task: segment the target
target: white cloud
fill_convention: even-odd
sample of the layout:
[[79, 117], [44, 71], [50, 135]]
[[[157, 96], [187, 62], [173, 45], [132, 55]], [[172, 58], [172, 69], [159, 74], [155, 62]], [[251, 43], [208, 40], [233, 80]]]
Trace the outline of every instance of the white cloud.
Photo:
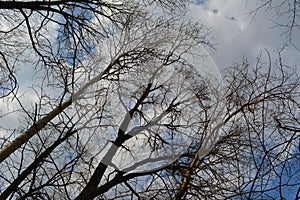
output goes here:
[[[255, 1], [239, 0], [241, 1], [231, 0], [208, 0], [201, 4], [190, 6], [190, 14], [196, 19], [211, 27], [214, 38], [216, 43], [217, 53], [212, 56], [219, 68], [223, 68], [232, 65], [233, 62], [240, 60], [243, 55], [246, 55], [250, 61], [254, 61], [258, 55], [266, 49], [274, 53], [283, 45], [284, 38], [280, 36], [283, 30], [282, 28], [274, 27], [274, 23], [269, 20], [274, 17], [274, 13], [262, 11], [256, 15], [255, 19], [250, 17], [249, 16], [249, 12], [257, 6]], [[287, 64], [293, 65], [298, 62], [299, 64], [300, 58], [299, 53], [294, 47], [289, 47], [285, 52], [286, 59], [288, 62]]]

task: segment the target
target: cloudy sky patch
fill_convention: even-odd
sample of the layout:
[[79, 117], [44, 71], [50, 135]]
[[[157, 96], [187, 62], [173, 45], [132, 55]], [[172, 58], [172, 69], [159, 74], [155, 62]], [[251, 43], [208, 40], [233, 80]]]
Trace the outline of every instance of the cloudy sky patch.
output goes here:
[[[265, 12], [265, 10], [258, 12], [256, 16], [250, 15], [250, 11], [255, 9], [258, 5], [255, 1], [239, 0], [241, 1], [231, 0], [226, 0], [222, 1], [218, 0], [198, 0], [195, 4], [190, 7], [191, 16], [197, 20], [211, 27], [212, 34], [215, 39], [217, 53], [211, 55], [220, 69], [230, 66], [235, 62], [240, 60], [244, 55], [251, 61], [255, 62], [256, 58], [266, 49], [271, 52], [272, 56], [276, 57], [277, 53], [284, 43], [284, 36], [280, 35], [285, 31], [282, 27], [275, 27], [271, 19], [274, 19], [274, 12]], [[289, 46], [284, 52], [289, 65], [294, 65], [299, 62], [299, 53], [296, 48]], [[299, 38], [295, 38], [295, 43], [299, 42]]]

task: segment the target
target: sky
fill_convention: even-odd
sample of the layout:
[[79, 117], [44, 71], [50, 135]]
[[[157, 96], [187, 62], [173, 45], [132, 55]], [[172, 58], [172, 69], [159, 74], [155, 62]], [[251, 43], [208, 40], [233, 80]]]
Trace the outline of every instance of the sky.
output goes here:
[[[257, 57], [262, 53], [266, 55], [265, 49], [271, 52], [273, 58], [275, 61], [278, 56], [277, 52], [282, 47], [284, 39], [281, 35], [284, 30], [282, 27], [274, 27], [275, 23], [270, 20], [276, 18], [275, 13], [269, 10], [262, 10], [254, 17], [249, 15], [251, 10], [252, 10], [258, 7], [257, 1], [241, 0], [197, 0], [197, 3], [191, 6], [189, 13], [194, 19], [207, 25], [211, 28], [211, 33], [214, 38], [215, 47], [217, 51], [210, 54], [218, 67], [218, 68], [223, 69], [231, 65], [235, 62], [239, 62], [243, 56], [246, 56], [251, 63], [255, 62]], [[293, 47], [289, 46], [282, 52], [283, 58], [286, 64], [293, 66], [300, 61], [300, 52]], [[300, 47], [300, 38], [294, 37], [294, 43]], [[277, 19], [281, 21], [286, 19]], [[297, 35], [299, 31], [294, 34]], [[298, 70], [300, 67], [297, 66]]]

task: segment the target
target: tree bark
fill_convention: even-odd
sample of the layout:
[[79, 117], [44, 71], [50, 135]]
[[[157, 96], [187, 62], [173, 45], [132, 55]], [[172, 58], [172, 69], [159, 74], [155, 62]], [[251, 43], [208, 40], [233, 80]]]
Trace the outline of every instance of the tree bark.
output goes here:
[[50, 112], [44, 117], [34, 124], [26, 131], [22, 133], [15, 139], [8, 144], [3, 148], [0, 151], [0, 163], [1, 163], [16, 150], [19, 148], [32, 137], [36, 134], [42, 129], [54, 118], [69, 106], [72, 104], [72, 98], [69, 98], [69, 99], [60, 105], [58, 106]]

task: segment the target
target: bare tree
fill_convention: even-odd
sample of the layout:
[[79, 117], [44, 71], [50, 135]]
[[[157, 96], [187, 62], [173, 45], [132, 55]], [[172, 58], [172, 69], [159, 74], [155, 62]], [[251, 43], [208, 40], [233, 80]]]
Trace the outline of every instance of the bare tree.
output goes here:
[[[208, 148], [199, 146], [196, 153], [190, 162], [183, 164], [188, 166], [177, 190], [174, 199], [177, 199], [197, 197], [201, 199], [225, 199], [229, 198], [238, 199], [275, 199], [282, 198], [287, 195], [284, 191], [290, 187], [299, 187], [299, 117], [299, 77], [292, 72], [291, 69], [285, 69], [280, 62], [278, 68], [274, 67], [275, 64], [269, 63], [269, 67], [263, 66], [260, 59], [255, 67], [250, 67], [248, 62], [245, 61], [227, 70], [225, 81], [227, 82], [228, 89], [226, 93], [225, 117], [221, 122], [222, 128], [218, 134], [219, 138], [214, 141], [214, 145], [211, 149], [205, 156], [201, 155], [202, 148]], [[297, 198], [300, 195], [294, 191], [293, 197]], [[286, 126], [282, 125], [287, 122]]]
[[[28, 2], [2, 1], [0, 5], [0, 15], [3, 22], [1, 46], [2, 64], [1, 84], [11, 85], [2, 97], [3, 101], [15, 103], [19, 108], [11, 113], [20, 120], [20, 128], [7, 128], [0, 151], [1, 170], [0, 175], [1, 199], [188, 199], [259, 199], [284, 198], [286, 188], [299, 187], [299, 120], [299, 77], [279, 59], [279, 63], [273, 63], [267, 53], [268, 62], [262, 62], [262, 57], [253, 67], [246, 59], [224, 72], [224, 81], [218, 83], [198, 70], [205, 57], [203, 48], [213, 48], [207, 27], [184, 18], [172, 15], [173, 9], [183, 9], [185, 1], [125, 1], [120, 2], [96, 1], [40, 1]], [[17, 72], [21, 66], [30, 65], [39, 81], [31, 87], [35, 97], [31, 106], [25, 105], [25, 100], [17, 86], [18, 78], [23, 77]], [[157, 14], [145, 9], [145, 5], [160, 9]]]

